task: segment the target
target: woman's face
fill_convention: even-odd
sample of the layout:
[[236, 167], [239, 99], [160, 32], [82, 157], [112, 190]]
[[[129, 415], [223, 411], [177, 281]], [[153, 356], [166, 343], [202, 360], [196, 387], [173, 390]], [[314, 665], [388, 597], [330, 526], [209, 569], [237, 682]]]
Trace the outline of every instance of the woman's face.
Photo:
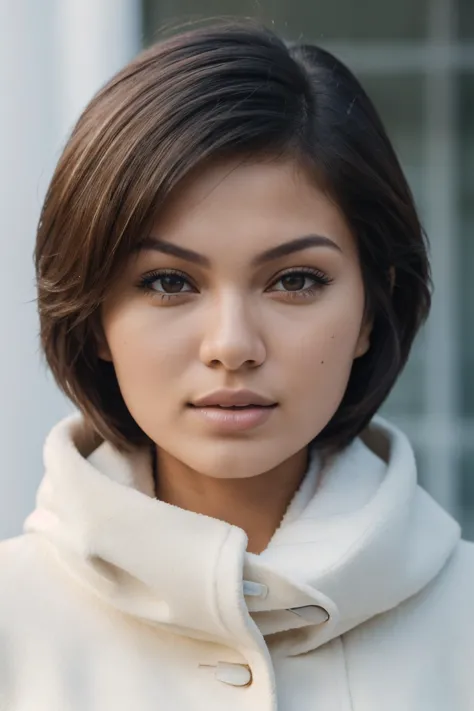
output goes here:
[[[143, 249], [133, 255], [102, 308], [102, 322], [105, 339], [100, 348], [100, 357], [113, 362], [123, 397], [135, 421], [163, 452], [197, 472], [220, 478], [243, 478], [255, 476], [274, 468], [307, 446], [332, 418], [345, 392], [354, 359], [369, 349], [370, 324], [364, 322], [364, 290], [355, 241], [340, 211], [293, 162], [263, 162], [242, 164], [236, 161], [210, 165], [179, 188], [154, 226]], [[275, 406], [232, 410], [209, 406], [201, 408], [191, 404], [221, 389], [236, 391], [246, 388]], [[244, 395], [242, 404], [256, 398]]]

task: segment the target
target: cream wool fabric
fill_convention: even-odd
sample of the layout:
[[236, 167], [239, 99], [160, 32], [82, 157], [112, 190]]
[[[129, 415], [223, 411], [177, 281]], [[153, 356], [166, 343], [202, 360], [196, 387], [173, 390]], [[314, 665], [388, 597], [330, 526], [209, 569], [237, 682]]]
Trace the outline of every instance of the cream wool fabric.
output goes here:
[[417, 485], [413, 452], [404, 434], [377, 416], [365, 435], [324, 466], [313, 451], [307, 475], [268, 547], [260, 556], [246, 553], [246, 533], [226, 523], [154, 500], [149, 452], [141, 449], [126, 457], [98, 439], [77, 413], [57, 424], [44, 444], [45, 474], [37, 495], [37, 509], [26, 519], [24, 535], [0, 543], [0, 711], [270, 711], [474, 711], [474, 545], [460, 540], [460, 526]]

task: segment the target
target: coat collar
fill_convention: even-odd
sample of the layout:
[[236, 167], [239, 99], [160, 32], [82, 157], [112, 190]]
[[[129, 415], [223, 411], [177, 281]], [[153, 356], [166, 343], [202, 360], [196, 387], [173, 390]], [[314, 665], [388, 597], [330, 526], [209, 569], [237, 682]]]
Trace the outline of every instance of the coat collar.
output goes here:
[[78, 413], [57, 424], [44, 444], [45, 474], [37, 495], [37, 508], [25, 521], [25, 531], [48, 537], [70, 572], [109, 604], [141, 620], [195, 638], [215, 641], [244, 648], [264, 639], [288, 654], [300, 654], [315, 648], [419, 592], [439, 573], [460, 538], [459, 525], [417, 485], [414, 454], [404, 434], [380, 418], [374, 418], [365, 435], [322, 466], [314, 453], [305, 480], [266, 550], [258, 556], [246, 552], [247, 534], [233, 525], [154, 500], [150, 452], [141, 448], [125, 456], [106, 442], [99, 444], [95, 433]]

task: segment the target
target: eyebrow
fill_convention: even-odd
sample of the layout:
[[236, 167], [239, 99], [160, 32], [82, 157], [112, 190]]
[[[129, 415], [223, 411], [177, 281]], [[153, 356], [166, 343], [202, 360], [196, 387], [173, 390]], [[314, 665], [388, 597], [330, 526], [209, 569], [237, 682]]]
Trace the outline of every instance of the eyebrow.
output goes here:
[[[341, 248], [333, 241], [327, 237], [321, 235], [309, 234], [281, 244], [264, 251], [255, 257], [252, 261], [252, 266], [257, 267], [274, 260], [311, 247], [323, 247], [333, 249], [337, 251], [342, 252]], [[211, 263], [210, 259], [201, 254], [189, 249], [162, 240], [150, 235], [137, 244], [133, 251], [144, 251], [148, 250], [155, 251], [175, 256], [181, 259], [192, 262], [205, 267], [210, 267]]]

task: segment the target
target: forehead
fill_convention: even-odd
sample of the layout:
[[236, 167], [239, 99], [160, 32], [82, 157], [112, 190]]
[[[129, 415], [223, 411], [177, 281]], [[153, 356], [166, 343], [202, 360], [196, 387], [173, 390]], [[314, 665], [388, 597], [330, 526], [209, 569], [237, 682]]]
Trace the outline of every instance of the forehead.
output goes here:
[[287, 160], [245, 161], [235, 159], [210, 164], [189, 176], [177, 187], [154, 223], [151, 233], [154, 237], [207, 253], [222, 246], [252, 253], [307, 234], [316, 233], [330, 237], [345, 252], [354, 249], [354, 239], [344, 216], [339, 208], [308, 173], [294, 161]]

